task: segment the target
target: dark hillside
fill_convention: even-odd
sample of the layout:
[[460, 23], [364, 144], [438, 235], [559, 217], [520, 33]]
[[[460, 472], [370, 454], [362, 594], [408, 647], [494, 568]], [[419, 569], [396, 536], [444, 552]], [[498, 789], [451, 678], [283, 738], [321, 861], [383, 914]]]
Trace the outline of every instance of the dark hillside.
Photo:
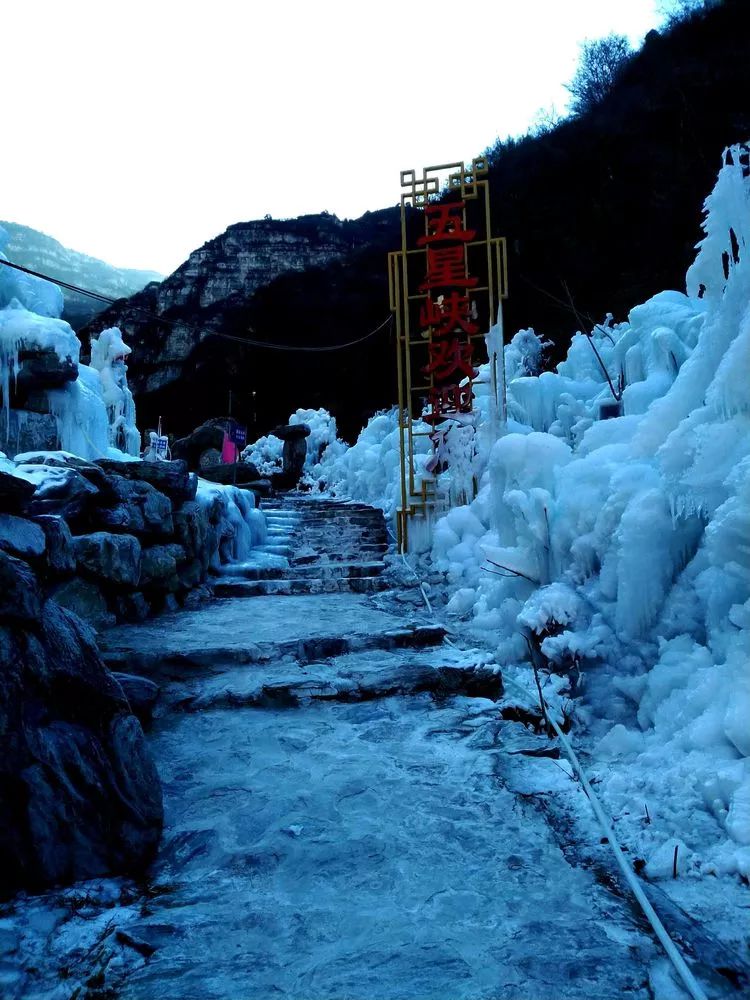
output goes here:
[[623, 319], [631, 307], [663, 288], [684, 289], [684, 276], [700, 234], [701, 203], [714, 183], [724, 146], [750, 138], [750, 11], [745, 0], [725, 0], [723, 5], [675, 25], [667, 34], [651, 33], [606, 99], [587, 116], [567, 121], [546, 134], [496, 146], [491, 153], [491, 178], [496, 232], [509, 236], [511, 297], [506, 308], [507, 329], [533, 325], [557, 341], [559, 355], [578, 321], [570, 302], [586, 322], [600, 321], [608, 310]]

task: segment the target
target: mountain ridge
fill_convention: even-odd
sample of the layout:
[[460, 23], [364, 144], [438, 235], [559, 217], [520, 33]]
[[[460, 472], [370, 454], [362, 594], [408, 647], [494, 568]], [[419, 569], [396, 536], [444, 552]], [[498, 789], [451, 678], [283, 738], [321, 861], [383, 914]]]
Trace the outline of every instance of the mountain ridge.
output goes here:
[[[511, 336], [517, 329], [533, 327], [554, 344], [548, 363], [563, 358], [571, 336], [579, 329], [590, 329], [610, 311], [618, 321], [627, 317], [628, 310], [666, 288], [684, 288], [684, 275], [700, 238], [703, 199], [712, 186], [724, 148], [750, 137], [750, 107], [746, 100], [750, 31], [745, 0], [723, 0], [659, 32], [650, 32], [604, 99], [587, 112], [538, 134], [498, 142], [488, 151], [494, 234], [508, 238], [509, 297], [504, 307], [505, 328]], [[130, 368], [142, 423], [153, 425], [165, 413], [171, 414], [172, 430], [188, 431], [206, 418], [226, 413], [230, 391], [237, 418], [262, 434], [298, 407], [327, 407], [350, 438], [373, 411], [395, 403], [393, 334], [386, 330], [366, 343], [324, 356], [325, 363], [311, 365], [309, 353], [276, 352], [222, 340], [221, 334], [292, 345], [345, 343], [374, 330], [389, 313], [386, 252], [400, 248], [399, 209], [388, 207], [344, 223], [326, 216], [238, 223], [216, 239], [237, 239], [251, 227], [308, 227], [303, 218], [327, 219], [353, 239], [350, 245], [313, 260], [315, 239], [301, 235], [311, 255], [307, 266], [268, 271], [266, 283], [247, 284], [238, 265], [221, 258], [215, 240], [194, 253], [205, 252], [193, 261], [199, 273], [175, 272], [159, 290], [147, 290], [107, 311], [89, 326], [92, 333], [102, 324], [120, 325], [135, 348]], [[158, 313], [158, 296], [187, 281], [156, 320], [145, 319], [141, 310]], [[235, 281], [224, 285], [222, 298], [211, 293], [201, 302], [202, 291], [235, 270]]]
[[[120, 268], [100, 259], [67, 247], [54, 237], [23, 224], [0, 220], [0, 227], [10, 236], [6, 248], [7, 255], [12, 262], [115, 299], [127, 297], [138, 291], [150, 282], [161, 282], [163, 275], [147, 269]], [[64, 290], [65, 310], [62, 316], [76, 329], [81, 328], [103, 310], [102, 304], [86, 296]]]

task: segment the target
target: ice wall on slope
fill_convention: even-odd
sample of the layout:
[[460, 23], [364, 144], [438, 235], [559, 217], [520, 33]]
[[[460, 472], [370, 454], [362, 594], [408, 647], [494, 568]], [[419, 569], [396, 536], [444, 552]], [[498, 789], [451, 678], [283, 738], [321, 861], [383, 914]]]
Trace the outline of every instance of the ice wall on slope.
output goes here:
[[[140, 438], [135, 421], [135, 405], [127, 383], [124, 359], [130, 352], [117, 328], [104, 331], [92, 344], [92, 367], [79, 364], [80, 344], [70, 325], [59, 318], [63, 307], [62, 294], [55, 284], [0, 266], [0, 386], [6, 411], [10, 404], [11, 386], [19, 371], [19, 351], [54, 351], [61, 362], [67, 359], [78, 365], [78, 377], [61, 388], [47, 391], [49, 406], [57, 421], [59, 446], [64, 450], [88, 459], [110, 454], [139, 454]], [[6, 233], [0, 228], [0, 249], [5, 245]]]
[[[746, 736], [750, 709], [750, 429], [750, 185], [747, 147], [728, 149], [717, 183], [705, 206], [704, 237], [687, 278], [687, 294], [665, 291], [632, 310], [626, 323], [607, 324], [573, 338], [566, 360], [553, 372], [516, 378], [508, 385], [509, 415], [526, 426], [487, 445], [480, 493], [473, 505], [453, 510], [436, 525], [433, 556], [456, 588], [452, 610], [473, 615], [474, 624], [493, 630], [501, 657], [509, 664], [527, 655], [522, 630], [533, 633], [555, 671], [585, 673], [588, 702], [597, 716], [643, 730], [632, 772], [644, 783], [642, 791], [614, 782], [609, 789], [617, 806], [650, 787], [656, 800], [674, 803], [674, 823], [693, 823], [699, 810], [712, 812], [728, 839], [710, 844], [700, 835], [703, 868], [750, 873], [750, 742]], [[633, 747], [634, 742], [612, 738], [605, 749]]]

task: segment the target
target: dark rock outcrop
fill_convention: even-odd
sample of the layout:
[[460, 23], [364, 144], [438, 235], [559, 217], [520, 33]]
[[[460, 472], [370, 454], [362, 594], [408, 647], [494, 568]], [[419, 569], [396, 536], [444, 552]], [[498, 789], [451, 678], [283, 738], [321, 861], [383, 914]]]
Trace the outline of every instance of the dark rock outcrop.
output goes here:
[[0, 513], [0, 549], [25, 559], [39, 557], [44, 553], [46, 546], [46, 540], [44, 532], [39, 526], [24, 518], [9, 514]]
[[78, 568], [84, 575], [90, 575], [109, 584], [136, 587], [139, 583], [141, 567], [141, 545], [134, 536], [123, 534], [116, 535], [104, 530], [87, 535], [78, 536], [73, 539], [73, 546]]
[[[17, 618], [10, 623], [0, 602], [0, 735], [4, 747], [0, 760], [0, 854], [5, 862], [0, 867], [0, 896], [19, 890], [141, 868], [150, 860], [158, 843], [162, 822], [161, 786], [140, 727], [122, 690], [100, 659], [92, 634], [78, 618], [49, 600], [40, 607], [37, 593], [36, 614], [20, 626]], [[26, 581], [31, 571], [27, 568], [21, 575]], [[0, 576], [4, 557], [0, 552]]]
[[30, 501], [35, 491], [34, 485], [4, 471], [0, 470], [0, 510], [15, 513], [21, 512]]
[[197, 477], [188, 472], [187, 463], [181, 460], [168, 462], [119, 461], [106, 459], [99, 459], [96, 464], [109, 474], [114, 474], [130, 480], [138, 480], [149, 484], [172, 500], [181, 502], [194, 499], [197, 491]]
[[[19, 889], [32, 889], [108, 874], [140, 871], [150, 860], [158, 843], [162, 821], [161, 787], [138, 720], [149, 721], [159, 691], [149, 682], [123, 674], [124, 689], [101, 662], [90, 625], [100, 627], [144, 617], [206, 596], [205, 580], [210, 567], [228, 556], [230, 526], [223, 492], [212, 490], [208, 501], [195, 501], [197, 481], [183, 463], [105, 462], [96, 465], [61, 455], [28, 455], [19, 469], [37, 484], [4, 473], [0, 474], [0, 836], [0, 898]], [[104, 524], [119, 530], [101, 530]]]
[[282, 472], [274, 475], [273, 480], [275, 487], [282, 489], [292, 489], [298, 484], [302, 475], [307, 453], [306, 439], [311, 433], [310, 427], [303, 423], [298, 424], [288, 424], [278, 426], [270, 433], [284, 441], [282, 453], [283, 466]]
[[[6, 454], [12, 454], [40, 450], [55, 450], [59, 445], [59, 436], [57, 420], [51, 413], [28, 410], [10, 409], [0, 408], [0, 446]], [[12, 443], [13, 447], [8, 447]]]
[[[226, 411], [229, 390], [232, 394], [232, 415], [257, 435], [257, 414], [262, 414], [264, 423], [283, 419], [299, 405], [357, 407], [350, 429], [370, 412], [390, 403], [393, 357], [387, 329], [361, 346], [325, 356], [327, 364], [311, 367], [309, 354], [284, 353], [223, 339], [222, 333], [272, 343], [311, 345], [345, 343], [378, 327], [388, 315], [387, 252], [400, 244], [400, 216], [397, 208], [388, 208], [348, 221], [324, 213], [287, 220], [264, 219], [237, 224], [196, 251], [167, 279], [110, 308], [83, 332], [84, 336], [114, 324], [120, 327], [134, 350], [129, 365], [129, 381], [137, 400], [141, 420], [153, 427], [161, 415], [168, 431], [184, 435], [210, 417]], [[355, 378], [353, 373], [367, 371], [367, 378]], [[282, 357], [284, 378], [278, 377]]]

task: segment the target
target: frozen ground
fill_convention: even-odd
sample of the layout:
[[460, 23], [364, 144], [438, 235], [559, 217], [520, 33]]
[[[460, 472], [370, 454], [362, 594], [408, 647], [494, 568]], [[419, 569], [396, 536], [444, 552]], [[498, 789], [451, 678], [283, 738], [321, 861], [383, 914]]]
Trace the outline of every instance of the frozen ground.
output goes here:
[[[352, 703], [320, 703], [284, 710], [233, 708], [170, 714], [160, 722], [152, 741], [165, 784], [167, 819], [164, 843], [147, 892], [128, 906], [113, 906], [97, 918], [99, 929], [114, 921], [105, 943], [114, 958], [107, 978], [121, 998], [359, 998], [450, 998], [647, 997], [649, 970], [659, 954], [626, 903], [604, 889], [589, 871], [569, 865], [537, 810], [506, 788], [499, 759], [508, 751], [489, 753], [472, 745], [472, 738], [498, 712], [490, 701], [457, 697], [439, 705], [427, 695]], [[96, 923], [85, 913], [74, 916], [61, 937], [50, 943], [52, 964], [70, 963], [81, 943], [74, 932], [89, 936]], [[46, 974], [35, 989], [33, 973], [23, 997], [72, 996], [64, 982], [56, 995]], [[540, 765], [552, 783], [569, 779], [547, 758]]]
[[[232, 598], [137, 626], [109, 630], [104, 643], [111, 662], [133, 664], [162, 683], [161, 703], [150, 739], [165, 788], [166, 826], [160, 854], [145, 881], [103, 880], [12, 902], [0, 914], [0, 987], [12, 1000], [246, 1000], [275, 997], [299, 1000], [535, 1000], [621, 997], [666, 1000], [682, 997], [647, 926], [613, 877], [609, 857], [591, 827], [584, 795], [552, 743], [500, 709], [497, 673], [475, 652], [452, 649], [401, 589], [368, 597], [352, 594]], [[709, 941], [698, 948], [696, 971], [725, 962]], [[708, 971], [712, 997], [737, 995], [727, 981]]]

